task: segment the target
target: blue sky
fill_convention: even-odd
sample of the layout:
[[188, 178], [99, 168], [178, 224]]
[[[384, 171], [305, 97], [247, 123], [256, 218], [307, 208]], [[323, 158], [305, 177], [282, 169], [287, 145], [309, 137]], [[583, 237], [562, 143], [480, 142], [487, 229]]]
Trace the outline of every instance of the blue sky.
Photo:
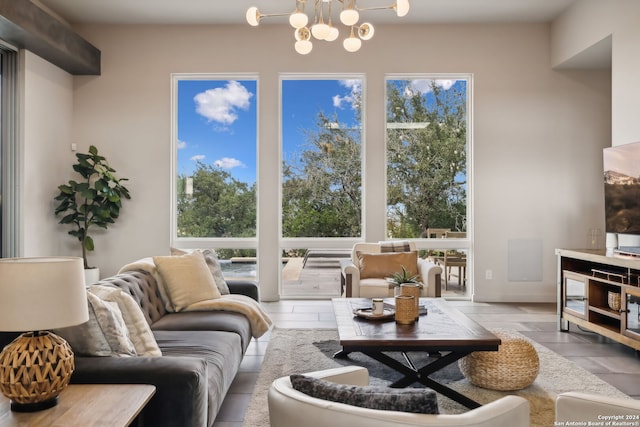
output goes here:
[[[253, 80], [179, 80], [178, 85], [178, 174], [191, 175], [198, 161], [223, 168], [240, 181], [251, 183], [256, 181], [256, 128], [257, 82]], [[303, 129], [314, 129], [317, 112], [322, 111], [330, 117], [335, 113], [341, 123], [353, 124], [355, 119], [352, 104], [354, 94], [361, 90], [361, 80], [282, 80], [283, 156], [285, 160], [305, 142]], [[415, 80], [412, 86], [423, 91], [428, 87], [427, 80]], [[446, 89], [456, 82], [441, 80]]]

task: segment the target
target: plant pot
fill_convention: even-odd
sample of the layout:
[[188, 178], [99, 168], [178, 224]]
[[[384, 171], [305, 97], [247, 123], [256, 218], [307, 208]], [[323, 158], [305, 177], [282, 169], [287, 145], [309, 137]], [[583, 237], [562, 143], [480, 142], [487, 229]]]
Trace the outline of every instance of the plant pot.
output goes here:
[[99, 268], [89, 268], [91, 269], [86, 269], [84, 270], [85, 280], [85, 285], [87, 286], [96, 282], [100, 280], [100, 272]]

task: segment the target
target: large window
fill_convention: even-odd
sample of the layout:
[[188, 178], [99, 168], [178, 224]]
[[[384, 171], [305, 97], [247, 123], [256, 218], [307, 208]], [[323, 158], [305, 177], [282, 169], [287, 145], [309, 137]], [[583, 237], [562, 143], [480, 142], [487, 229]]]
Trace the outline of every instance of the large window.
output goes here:
[[176, 169], [175, 232], [174, 239], [187, 238], [239, 238], [256, 236], [256, 138], [257, 124], [256, 106], [257, 100], [257, 80], [194, 78], [186, 76], [174, 78], [174, 90], [176, 122], [175, 143]]
[[338, 79], [305, 79], [291, 78], [282, 80], [282, 151], [283, 155], [282, 176], [282, 236], [286, 238], [311, 238], [358, 237], [362, 234], [361, 150], [362, 78]]
[[387, 79], [387, 234], [389, 238], [428, 238], [427, 229], [447, 229], [454, 232], [467, 232], [467, 79]]

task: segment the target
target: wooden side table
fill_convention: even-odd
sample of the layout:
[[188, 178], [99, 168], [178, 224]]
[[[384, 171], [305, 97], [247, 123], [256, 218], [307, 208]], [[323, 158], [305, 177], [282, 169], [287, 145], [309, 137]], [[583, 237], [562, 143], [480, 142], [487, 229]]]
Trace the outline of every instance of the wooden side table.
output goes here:
[[29, 413], [11, 412], [10, 403], [6, 396], [0, 395], [0, 427], [44, 427], [51, 426], [80, 427], [126, 427], [133, 423], [144, 407], [155, 393], [155, 386], [142, 384], [71, 384], [60, 394], [58, 404], [52, 408], [36, 412]]

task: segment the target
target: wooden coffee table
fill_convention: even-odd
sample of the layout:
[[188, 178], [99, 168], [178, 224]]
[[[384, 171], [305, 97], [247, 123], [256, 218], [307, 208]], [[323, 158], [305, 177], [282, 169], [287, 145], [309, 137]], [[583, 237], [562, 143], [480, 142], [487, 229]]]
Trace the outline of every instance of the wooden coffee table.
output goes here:
[[[428, 313], [420, 316], [419, 320], [413, 324], [407, 325], [396, 324], [393, 318], [387, 321], [362, 319], [353, 315], [354, 310], [371, 306], [371, 300], [363, 298], [341, 298], [332, 300], [338, 327], [339, 340], [342, 350], [336, 353], [333, 357], [347, 357], [350, 352], [360, 352], [401, 373], [405, 376], [394, 383], [390, 387], [407, 387], [415, 382], [419, 382], [471, 409], [482, 405], [428, 376], [475, 351], [497, 351], [501, 343], [500, 339], [480, 325], [457, 310], [449, 306], [445, 300], [434, 298], [421, 298], [420, 303], [426, 306]], [[407, 352], [427, 352], [440, 357], [432, 357], [425, 366], [417, 367], [409, 356]], [[398, 352], [402, 353], [406, 363], [402, 363], [386, 354], [386, 352]], [[393, 297], [384, 301], [393, 304]]]

